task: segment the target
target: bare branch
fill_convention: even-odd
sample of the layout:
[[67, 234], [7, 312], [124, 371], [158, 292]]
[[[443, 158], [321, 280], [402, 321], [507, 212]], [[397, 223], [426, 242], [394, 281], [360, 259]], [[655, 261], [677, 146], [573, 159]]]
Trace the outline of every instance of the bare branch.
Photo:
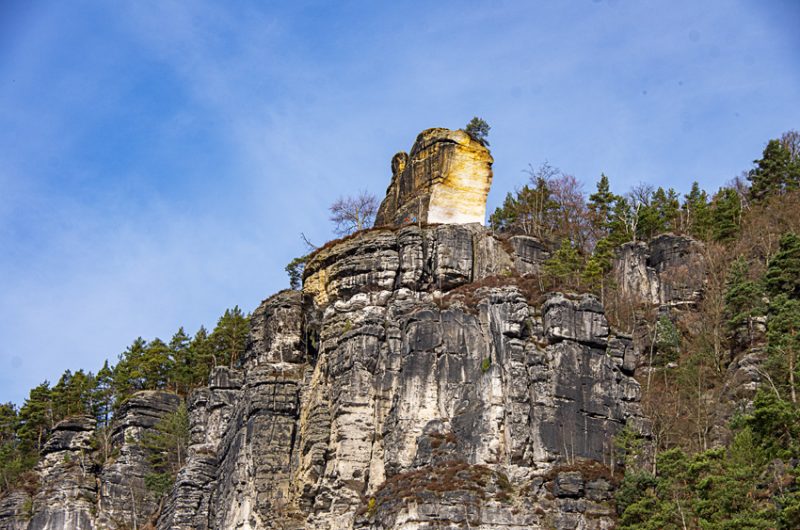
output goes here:
[[331, 213], [330, 219], [334, 224], [334, 232], [340, 236], [348, 235], [352, 233], [368, 227], [373, 223], [378, 207], [378, 203], [375, 196], [365, 191], [362, 191], [356, 196], [341, 197], [334, 202], [329, 209]]
[[302, 231], [300, 235], [303, 242], [306, 246], [308, 251], [312, 251], [317, 249], [320, 247], [316, 245], [315, 245], [307, 238], [303, 232]]

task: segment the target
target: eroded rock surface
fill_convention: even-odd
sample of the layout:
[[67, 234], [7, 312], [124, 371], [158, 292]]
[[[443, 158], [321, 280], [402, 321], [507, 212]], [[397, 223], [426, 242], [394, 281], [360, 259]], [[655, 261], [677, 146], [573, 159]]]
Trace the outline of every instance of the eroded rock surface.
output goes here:
[[377, 215], [375, 225], [400, 225], [412, 223], [484, 223], [486, 212], [486, 200], [491, 185], [493, 160], [488, 149], [473, 139], [462, 130], [451, 130], [440, 128], [432, 128], [424, 131], [418, 136], [409, 154], [401, 151], [392, 158], [392, 179]]
[[[531, 241], [503, 242], [477, 224], [374, 229], [332, 244], [318, 251], [307, 263], [303, 291], [284, 291], [265, 300], [253, 314], [247, 350], [236, 368], [215, 368], [208, 387], [195, 391], [188, 401], [192, 436], [187, 461], [167, 498], [155, 500], [142, 484], [150, 468], [140, 443], [143, 433], [179, 405], [179, 397], [163, 392], [143, 392], [132, 397], [119, 411], [113, 431], [114, 458], [98, 474], [97, 504], [72, 509], [90, 514], [87, 529], [140, 527], [157, 515], [158, 529], [225, 529], [480, 528], [484, 529], [611, 528], [614, 524], [614, 435], [626, 425], [647, 436], [647, 423], [640, 414], [640, 385], [632, 378], [631, 339], [610, 329], [600, 302], [592, 296], [555, 293], [543, 296], [527, 291], [521, 274], [532, 272], [544, 255]], [[73, 447], [64, 436], [55, 436], [52, 447]], [[48, 512], [37, 507], [34, 518]]]
[[[123, 529], [142, 526], [159, 509], [159, 501], [146, 486], [145, 477], [152, 472], [147, 451], [141, 442], [145, 433], [156, 425], [165, 415], [175, 411], [180, 403], [180, 398], [175, 394], [159, 391], [142, 391], [130, 397], [121, 407], [115, 420], [111, 439], [112, 457], [99, 474], [99, 487], [95, 528]], [[35, 525], [31, 530], [38, 529]]]
[[159, 527], [172, 529], [189, 528], [200, 530], [211, 528], [209, 520], [211, 495], [218, 478], [219, 450], [224, 435], [228, 429], [233, 415], [235, 405], [243, 385], [243, 379], [240, 371], [224, 367], [216, 367], [211, 373], [209, 386], [194, 392], [189, 400], [188, 407], [190, 418], [190, 441], [187, 463], [179, 472], [174, 486], [167, 499], [159, 520]]
[[0, 497], [0, 530], [26, 530], [28, 526], [30, 515], [33, 509], [32, 500], [29, 494], [21, 490], [12, 490]]
[[614, 267], [615, 280], [623, 295], [638, 303], [676, 307], [691, 307], [696, 305], [702, 296], [705, 280], [705, 262], [702, 244], [689, 237], [670, 234], [664, 234], [655, 238], [648, 243], [640, 242], [626, 243], [620, 247]]
[[56, 425], [42, 451], [42, 457], [37, 467], [40, 480], [40, 487], [33, 499], [32, 518], [28, 528], [39, 530], [61, 530], [65, 529], [84, 530], [92, 530], [95, 507], [96, 487], [91, 439], [95, 428], [95, 420], [90, 417], [77, 417], [64, 420]]
[[[194, 439], [188, 466], [182, 473], [159, 528], [303, 528], [326, 529], [382, 528], [611, 528], [614, 518], [610, 484], [572, 470], [572, 475], [547, 475], [566, 463], [594, 461], [604, 469], [613, 463], [613, 435], [626, 424], [640, 426], [639, 385], [624, 371], [625, 339], [611, 335], [600, 304], [591, 296], [552, 295], [543, 303], [529, 301], [510, 275], [506, 285], [476, 288], [473, 307], [448, 292], [502, 272], [513, 273], [518, 256], [508, 253], [489, 232], [474, 225], [368, 231], [322, 250], [307, 264], [304, 293], [285, 291], [265, 301], [254, 313], [248, 350], [234, 384], [225, 385], [224, 418], [212, 422], [226, 426], [211, 437]], [[209, 423], [207, 403], [220, 386], [198, 392], [191, 408], [192, 422]]]

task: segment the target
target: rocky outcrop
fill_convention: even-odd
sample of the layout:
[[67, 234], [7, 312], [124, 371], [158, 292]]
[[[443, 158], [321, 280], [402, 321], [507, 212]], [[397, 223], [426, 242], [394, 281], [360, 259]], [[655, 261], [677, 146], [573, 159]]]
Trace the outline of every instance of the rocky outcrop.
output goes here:
[[264, 301], [253, 314], [247, 350], [236, 368], [214, 368], [208, 387], [197, 390], [188, 400], [191, 434], [187, 461], [165, 499], [155, 499], [144, 483], [150, 469], [142, 438], [163, 416], [179, 407], [179, 397], [165, 392], [142, 392], [131, 397], [118, 411], [111, 434], [112, 458], [100, 469], [83, 473], [79, 459], [62, 455], [86, 452], [93, 428], [91, 421], [64, 423], [51, 438], [40, 472], [44, 485], [35, 499], [30, 529], [140, 527], [157, 517], [158, 529], [377, 528], [611, 528], [614, 524], [614, 435], [626, 425], [647, 436], [647, 424], [639, 409], [640, 388], [631, 375], [631, 339], [611, 331], [601, 305], [594, 296], [534, 292], [521, 274], [536, 271], [546, 255], [536, 241], [525, 237], [504, 243], [478, 224], [387, 228], [366, 231], [319, 250], [307, 263], [303, 291], [284, 291]]
[[[115, 419], [111, 440], [112, 456], [102, 469], [98, 479], [99, 485], [96, 522], [94, 528], [122, 529], [142, 526], [159, 509], [159, 501], [146, 486], [145, 479], [152, 470], [148, 458], [148, 452], [142, 443], [144, 434], [151, 429], [167, 414], [175, 411], [180, 403], [180, 398], [175, 394], [159, 391], [145, 391], [132, 395], [120, 408]], [[31, 530], [40, 530], [38, 526], [32, 526]], [[68, 525], [59, 528], [70, 528]]]
[[[222, 425], [210, 435], [194, 437], [190, 457], [158, 524], [158, 528], [430, 528], [437, 526], [491, 528], [607, 528], [613, 525], [612, 483], [573, 469], [558, 473], [565, 465], [592, 462], [607, 472], [614, 465], [613, 436], [624, 424], [645, 431], [638, 405], [639, 385], [623, 370], [626, 340], [611, 335], [600, 304], [591, 296], [550, 295], [543, 303], [528, 299], [513, 273], [518, 256], [508, 253], [489, 232], [473, 225], [372, 230], [322, 249], [307, 263], [304, 293], [285, 291], [267, 300], [253, 313], [251, 339], [240, 369], [191, 398], [192, 424]], [[469, 298], [474, 306], [450, 292], [496, 275], [507, 280], [494, 286], [477, 287]], [[219, 416], [211, 422], [208, 403], [217, 400]]]
[[423, 229], [416, 226], [409, 226], [399, 229], [376, 229], [321, 249], [306, 266], [303, 290], [320, 306], [367, 292], [391, 294], [396, 291], [401, 293], [445, 291], [492, 276], [528, 272], [530, 265], [509, 252], [499, 240], [481, 226], [474, 225], [442, 225]]
[[642, 242], [633, 242], [622, 245], [618, 252], [614, 267], [615, 280], [622, 294], [637, 302], [648, 305], [660, 305], [672, 307], [693, 307], [701, 300], [705, 279], [705, 262], [702, 244], [689, 237], [670, 234], [663, 234], [646, 243]]
[[95, 420], [90, 417], [76, 417], [64, 420], [55, 426], [42, 451], [42, 457], [36, 468], [40, 478], [40, 487], [33, 499], [32, 511], [33, 515], [28, 528], [39, 530], [62, 530], [67, 528], [77, 530], [92, 530], [95, 507], [96, 487], [91, 441], [95, 427]]
[[33, 508], [31, 496], [27, 492], [20, 490], [12, 490], [0, 497], [0, 530], [26, 530], [28, 526], [29, 521]]
[[412, 223], [485, 223], [486, 201], [491, 184], [493, 160], [488, 149], [461, 130], [451, 130], [440, 128], [433, 128], [424, 131], [418, 136], [409, 154], [401, 152], [394, 156], [391, 163], [392, 179], [377, 215], [375, 225], [400, 225]]
[[[80, 482], [57, 456], [45, 460], [44, 484], [66, 485], [53, 507], [42, 506], [46, 488], [35, 499], [32, 530], [66, 528], [68, 519], [73, 528], [120, 529], [155, 524], [158, 529], [300, 529], [341, 530], [359, 528], [603, 529], [614, 527], [615, 435], [626, 426], [646, 437], [649, 425], [639, 410], [640, 386], [632, 376], [635, 366], [633, 340], [610, 329], [602, 304], [592, 295], [540, 292], [535, 276], [549, 255], [538, 239], [517, 235], [503, 241], [482, 226], [493, 161], [487, 150], [463, 132], [432, 129], [421, 133], [410, 153], [393, 159], [393, 178], [375, 227], [317, 249], [306, 263], [302, 291], [283, 291], [267, 299], [253, 312], [247, 349], [236, 367], [213, 369], [208, 386], [195, 391], [188, 399], [191, 432], [187, 460], [168, 495], [157, 500], [144, 484], [150, 470], [143, 434], [180, 405], [179, 397], [165, 392], [142, 392], [131, 397], [117, 412], [111, 432], [112, 458], [94, 474], [98, 484]], [[618, 274], [642, 277], [629, 288], [661, 303], [681, 303], [695, 296], [694, 282], [665, 284], [688, 247], [678, 240], [631, 248]], [[91, 426], [72, 436], [53, 436], [51, 454], [84, 448]], [[6, 512], [17, 513], [17, 504], [7, 502]]]
[[198, 530], [208, 529], [211, 497], [214, 485], [218, 480], [218, 470], [220, 445], [232, 419], [235, 405], [243, 385], [242, 375], [240, 371], [224, 367], [216, 367], [211, 373], [209, 386], [194, 392], [189, 400], [188, 409], [190, 417], [190, 443], [186, 465], [179, 472], [174, 486], [167, 499], [159, 519], [159, 527], [173, 529], [190, 528]]
[[509, 238], [509, 242], [513, 248], [514, 263], [516, 270], [521, 274], [537, 274], [542, 271], [542, 267], [545, 261], [550, 258], [550, 253], [542, 242], [532, 236], [520, 235], [516, 235]]

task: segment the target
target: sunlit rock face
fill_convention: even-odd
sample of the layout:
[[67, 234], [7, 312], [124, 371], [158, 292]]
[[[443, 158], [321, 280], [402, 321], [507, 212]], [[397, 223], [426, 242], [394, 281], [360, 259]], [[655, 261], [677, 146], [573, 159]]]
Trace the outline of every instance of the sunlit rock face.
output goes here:
[[[212, 420], [203, 407], [191, 406], [192, 424], [217, 425], [213, 439], [197, 451], [193, 445], [157, 529], [273, 529], [312, 530], [475, 528], [481, 529], [612, 528], [614, 523], [612, 462], [614, 435], [625, 426], [645, 431], [639, 404], [639, 385], [624, 366], [627, 345], [610, 330], [600, 302], [590, 295], [551, 294], [536, 298], [521, 285], [520, 271], [541, 266], [533, 240], [503, 245], [492, 232], [477, 225], [438, 225], [367, 230], [319, 250], [307, 263], [303, 291], [285, 291], [267, 299], [252, 315], [249, 345], [239, 370], [241, 385], [226, 401], [226, 421]], [[524, 249], [526, 261], [515, 253], [516, 247]]]
[[418, 136], [409, 154], [401, 151], [392, 158], [392, 180], [377, 215], [375, 225], [399, 225], [415, 223], [484, 223], [486, 214], [486, 201], [491, 185], [493, 159], [488, 149], [473, 139], [463, 130], [452, 130], [441, 128], [432, 128], [424, 131]]

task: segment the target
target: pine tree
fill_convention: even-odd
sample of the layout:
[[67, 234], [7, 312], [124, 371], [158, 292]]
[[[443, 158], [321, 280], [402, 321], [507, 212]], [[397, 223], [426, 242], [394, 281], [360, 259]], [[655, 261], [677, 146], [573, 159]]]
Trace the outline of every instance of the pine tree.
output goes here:
[[779, 140], [770, 140], [760, 159], [754, 161], [756, 167], [748, 173], [748, 178], [751, 182], [750, 194], [753, 201], [762, 201], [771, 196], [800, 188], [800, 158], [793, 156], [792, 152]]
[[489, 132], [491, 128], [486, 121], [478, 117], [473, 117], [467, 125], [464, 130], [470, 137], [484, 146], [489, 146], [489, 143], [487, 139]]
[[139, 336], [124, 353], [120, 354], [118, 362], [114, 367], [113, 376], [114, 385], [115, 407], [123, 402], [134, 393], [145, 388], [146, 381], [143, 364], [147, 342]]
[[632, 241], [636, 241], [637, 237], [637, 225], [639, 218], [638, 213], [628, 200], [623, 197], [619, 197], [615, 203], [612, 212], [612, 217], [608, 239], [613, 245], [617, 245]]
[[11, 488], [18, 473], [18, 467], [17, 463], [19, 454], [16, 433], [18, 418], [18, 413], [16, 407], [13, 403], [0, 404], [0, 493]]
[[294, 258], [290, 263], [286, 265], [285, 270], [289, 277], [290, 288], [294, 290], [300, 289], [302, 286], [302, 278], [306, 262], [308, 261], [309, 255]]
[[781, 383], [785, 386], [786, 392], [793, 404], [798, 404], [798, 381], [800, 381], [800, 370], [798, 370], [798, 357], [800, 357], [800, 299], [792, 298], [787, 294], [782, 293], [771, 299], [767, 331], [768, 349], [770, 356], [768, 366], [773, 375], [773, 380]]
[[496, 208], [489, 219], [489, 223], [492, 229], [499, 232], [506, 232], [511, 230], [516, 224], [518, 209], [518, 202], [509, 191], [506, 196], [502, 206]]
[[54, 414], [54, 423], [71, 416], [90, 413], [92, 409], [92, 390], [94, 386], [94, 377], [91, 373], [87, 374], [81, 369], [73, 375], [70, 370], [66, 370], [57, 383], [51, 390], [51, 398], [53, 402]]
[[742, 211], [741, 200], [737, 191], [731, 188], [721, 188], [713, 198], [711, 204], [711, 213], [710, 215], [712, 228], [711, 235], [714, 240], [721, 242], [726, 242], [735, 238], [739, 231]]
[[681, 208], [682, 227], [684, 231], [695, 237], [705, 240], [709, 237], [710, 225], [710, 212], [708, 202], [708, 196], [706, 192], [700, 189], [699, 185], [695, 180], [688, 195], [684, 195], [684, 202]]
[[169, 346], [172, 369], [169, 375], [168, 387], [172, 388], [178, 393], [182, 395], [187, 395], [193, 386], [192, 377], [192, 366], [194, 362], [192, 351], [190, 347], [191, 340], [185, 332], [183, 327], [180, 327], [170, 340]]
[[103, 365], [95, 377], [95, 384], [92, 393], [93, 411], [92, 413], [96, 420], [99, 428], [108, 427], [111, 418], [113, 403], [113, 391], [114, 387], [113, 372], [106, 359]]
[[783, 235], [779, 242], [779, 250], [770, 261], [765, 279], [765, 284], [768, 292], [772, 297], [782, 293], [793, 298], [800, 298], [800, 237], [792, 231]]
[[800, 381], [800, 372], [798, 368], [798, 357], [800, 357], [800, 238], [796, 233], [788, 232], [781, 237], [778, 251], [769, 263], [765, 278], [766, 291], [771, 296], [767, 331], [769, 359], [774, 378], [784, 382], [792, 403], [798, 404], [798, 381]]
[[596, 184], [596, 192], [590, 195], [587, 204], [590, 216], [590, 223], [597, 241], [608, 236], [611, 230], [613, 206], [619, 197], [614, 194], [610, 191], [609, 179], [605, 174], [601, 174], [600, 180]]
[[193, 360], [191, 366], [191, 383], [192, 387], [204, 385], [208, 383], [211, 368], [217, 364], [217, 359], [215, 353], [214, 347], [205, 328], [201, 326], [193, 338], [189, 346]]
[[41, 450], [54, 423], [53, 404], [49, 382], [45, 381], [30, 391], [29, 396], [25, 401], [19, 412], [19, 425], [17, 433], [25, 450], [37, 452]]
[[162, 389], [166, 388], [172, 372], [173, 365], [171, 357], [171, 350], [161, 339], [157, 338], [147, 344], [143, 355], [141, 359], [142, 373], [144, 380], [144, 389]]
[[748, 276], [750, 266], [744, 258], [740, 257], [731, 265], [726, 284], [725, 303], [726, 324], [729, 337], [735, 341], [741, 329], [746, 329], [748, 334], [748, 344], [752, 345], [754, 338], [753, 319], [766, 314], [766, 305], [763, 300], [765, 295], [761, 282], [752, 280]]
[[166, 415], [158, 421], [152, 430], [145, 433], [142, 440], [142, 446], [147, 450], [153, 471], [145, 477], [146, 485], [157, 497], [161, 497], [169, 490], [178, 472], [183, 466], [186, 459], [190, 436], [190, 425], [186, 404], [182, 401], [178, 408], [173, 412]]
[[556, 252], [544, 263], [544, 270], [545, 274], [555, 281], [556, 285], [572, 288], [577, 288], [580, 284], [580, 277], [583, 265], [583, 261], [578, 249], [567, 239], [564, 239]]
[[227, 358], [232, 367], [245, 351], [247, 338], [249, 331], [249, 317], [244, 315], [239, 307], [235, 306], [232, 310], [228, 309], [219, 320], [216, 327], [212, 333], [210, 339], [215, 351], [219, 354], [221, 358]]

